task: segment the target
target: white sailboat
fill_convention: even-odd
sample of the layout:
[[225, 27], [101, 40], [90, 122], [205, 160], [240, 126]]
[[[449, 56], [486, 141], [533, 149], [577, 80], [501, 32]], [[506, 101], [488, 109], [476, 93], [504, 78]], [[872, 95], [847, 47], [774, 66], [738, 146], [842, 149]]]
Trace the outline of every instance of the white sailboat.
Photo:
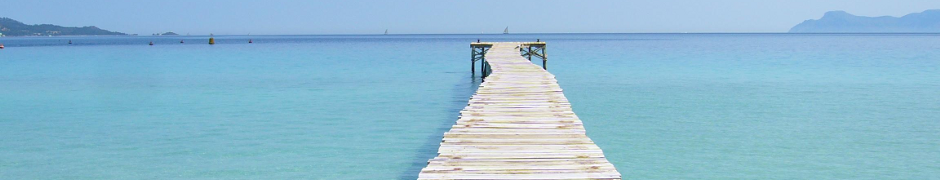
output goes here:
[[504, 30], [503, 34], [509, 34], [509, 32], [508, 25]]

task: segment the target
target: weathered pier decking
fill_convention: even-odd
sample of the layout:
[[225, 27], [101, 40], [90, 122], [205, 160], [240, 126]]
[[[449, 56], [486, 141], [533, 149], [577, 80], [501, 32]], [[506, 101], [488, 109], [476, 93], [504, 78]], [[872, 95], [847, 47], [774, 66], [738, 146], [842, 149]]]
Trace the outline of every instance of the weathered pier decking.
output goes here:
[[[544, 60], [544, 42], [528, 43], [473, 43], [479, 46], [489, 46], [481, 49], [481, 60], [485, 59], [486, 65], [484, 75], [488, 75], [472, 98], [451, 130], [445, 133], [440, 147], [438, 156], [428, 161], [428, 166], [420, 172], [418, 180], [445, 179], [608, 179], [620, 179], [621, 175], [612, 164], [607, 161], [601, 149], [585, 134], [585, 130], [580, 119], [576, 116], [553, 75], [549, 73], [541, 67], [532, 63], [524, 55], [540, 57]], [[541, 53], [531, 54], [531, 44], [541, 47]], [[473, 53], [474, 62], [478, 54]]]

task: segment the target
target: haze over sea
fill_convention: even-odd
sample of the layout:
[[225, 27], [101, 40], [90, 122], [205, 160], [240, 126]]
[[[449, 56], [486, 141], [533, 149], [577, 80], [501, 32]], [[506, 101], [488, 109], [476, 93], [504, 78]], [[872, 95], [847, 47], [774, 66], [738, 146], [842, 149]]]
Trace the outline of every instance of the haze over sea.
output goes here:
[[435, 156], [443, 132], [447, 131], [480, 82], [470, 72], [469, 42], [479, 39], [486, 41], [547, 41], [548, 70], [555, 74], [577, 114], [584, 122], [589, 134], [626, 179], [940, 179], [940, 42], [938, 34], [515, 34], [511, 35], [386, 35], [262, 36], [218, 36], [216, 45], [206, 45], [207, 37], [58, 37], [0, 38], [7, 48], [0, 51], [0, 179], [414, 179], [427, 160]]

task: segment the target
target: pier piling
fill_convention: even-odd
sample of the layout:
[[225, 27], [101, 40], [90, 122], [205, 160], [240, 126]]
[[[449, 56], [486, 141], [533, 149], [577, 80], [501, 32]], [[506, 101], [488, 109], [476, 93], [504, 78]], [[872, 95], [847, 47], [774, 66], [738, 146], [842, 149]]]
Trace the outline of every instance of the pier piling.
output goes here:
[[492, 44], [486, 43], [480, 43], [478, 38], [477, 43], [471, 43], [470, 48], [471, 46], [471, 58], [472, 66], [471, 71], [474, 75], [475, 73], [475, 65], [477, 61], [481, 61], [480, 65], [481, 69], [480, 70], [481, 78], [485, 78], [487, 69], [486, 70], [487, 65], [485, 59], [485, 55], [488, 50], [492, 47]]

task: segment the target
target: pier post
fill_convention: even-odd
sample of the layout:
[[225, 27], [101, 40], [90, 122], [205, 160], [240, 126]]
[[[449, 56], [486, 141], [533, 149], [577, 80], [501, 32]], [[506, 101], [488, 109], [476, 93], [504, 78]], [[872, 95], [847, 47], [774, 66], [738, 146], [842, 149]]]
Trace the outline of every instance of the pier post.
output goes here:
[[547, 70], [547, 54], [546, 56], [545, 49], [547, 49], [543, 46], [541, 49], [541, 55], [543, 62], [543, 70]]
[[489, 66], [484, 56], [483, 58], [482, 56], [481, 60], [481, 64], [482, 78], [484, 78], [488, 76], [489, 70], [488, 71]]
[[482, 62], [483, 66], [482, 70], [483, 74], [482, 72], [482, 77], [485, 78], [488, 76], [489, 72], [488, 67], [489, 69], [489, 65], [487, 64], [485, 59], [483, 59]]
[[481, 82], [485, 82], [485, 80], [487, 76], [487, 66], [486, 61], [487, 60], [483, 59], [481, 61]]
[[526, 56], [530, 62], [532, 60], [532, 56], [531, 55], [532, 51], [532, 47], [530, 46], [528, 46], [528, 50], [526, 51], [530, 54]]
[[471, 73], [474, 74], [475, 74], [475, 55], [476, 57], [475, 51], [472, 50], [471, 55]]

